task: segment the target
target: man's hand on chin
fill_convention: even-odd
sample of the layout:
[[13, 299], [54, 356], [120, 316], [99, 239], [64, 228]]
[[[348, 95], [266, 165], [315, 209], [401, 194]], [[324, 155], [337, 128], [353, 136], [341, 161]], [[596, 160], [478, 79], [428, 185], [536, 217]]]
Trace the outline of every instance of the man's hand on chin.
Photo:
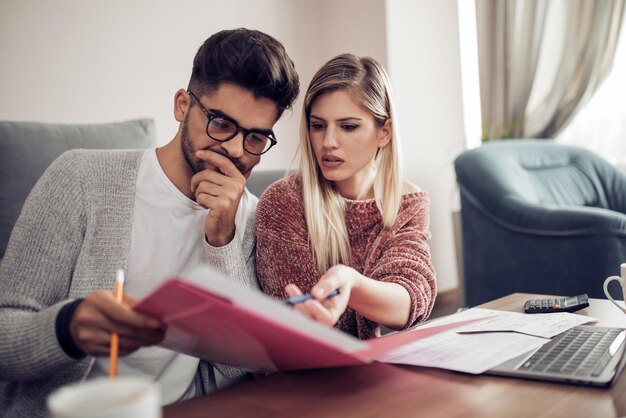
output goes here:
[[212, 246], [219, 247], [230, 243], [235, 234], [235, 219], [240, 200], [245, 187], [246, 178], [228, 157], [212, 151], [203, 150], [196, 152], [196, 156], [217, 169], [206, 169], [195, 174], [191, 180], [191, 189], [195, 196], [196, 202], [208, 210], [204, 225], [204, 230], [207, 241]]

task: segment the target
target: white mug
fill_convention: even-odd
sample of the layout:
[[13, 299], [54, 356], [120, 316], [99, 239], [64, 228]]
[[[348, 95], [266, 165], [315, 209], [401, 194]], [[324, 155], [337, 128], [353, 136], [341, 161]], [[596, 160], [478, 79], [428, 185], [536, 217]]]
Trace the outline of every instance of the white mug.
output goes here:
[[116, 417], [139, 418], [161, 418], [162, 414], [160, 392], [158, 386], [149, 379], [133, 377], [119, 377], [114, 379], [99, 378], [69, 385], [59, 388], [48, 397], [47, 404], [50, 415], [54, 418], [112, 418]]
[[609, 283], [614, 280], [618, 281], [621, 285], [622, 291], [622, 299], [624, 299], [626, 292], [626, 263], [622, 263], [620, 267], [621, 276], [611, 276], [607, 278], [604, 282], [604, 292], [607, 298], [621, 310], [626, 314], [626, 307], [624, 304], [620, 304], [613, 298], [609, 292], [608, 287]]

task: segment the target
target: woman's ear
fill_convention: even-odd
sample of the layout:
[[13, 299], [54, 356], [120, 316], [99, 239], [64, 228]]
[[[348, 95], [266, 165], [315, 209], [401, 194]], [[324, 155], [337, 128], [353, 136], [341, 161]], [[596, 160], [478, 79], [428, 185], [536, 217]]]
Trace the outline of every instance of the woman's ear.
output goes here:
[[388, 118], [380, 130], [379, 141], [378, 146], [379, 148], [383, 148], [388, 145], [392, 138], [392, 124], [391, 119]]
[[184, 89], [180, 89], [175, 93], [174, 104], [174, 114], [176, 121], [180, 122], [184, 121], [186, 117], [190, 107], [190, 98], [189, 94]]

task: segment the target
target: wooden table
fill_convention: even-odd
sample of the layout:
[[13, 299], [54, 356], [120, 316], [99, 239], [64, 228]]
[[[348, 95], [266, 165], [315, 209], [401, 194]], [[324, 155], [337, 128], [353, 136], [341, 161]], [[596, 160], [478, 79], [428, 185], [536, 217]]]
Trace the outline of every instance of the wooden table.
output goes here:
[[[202, 397], [163, 408], [164, 418], [187, 417], [370, 417], [375, 418], [402, 417], [537, 417], [607, 417], [626, 416], [626, 372], [621, 375], [611, 388], [595, 388], [490, 376], [477, 376], [442, 370], [375, 363], [363, 366], [279, 373], [244, 383]], [[577, 312], [599, 319], [599, 325], [626, 327], [626, 315], [606, 300], [590, 298], [590, 308]], [[480, 307], [521, 312], [524, 300], [540, 295], [514, 294], [485, 304]]]

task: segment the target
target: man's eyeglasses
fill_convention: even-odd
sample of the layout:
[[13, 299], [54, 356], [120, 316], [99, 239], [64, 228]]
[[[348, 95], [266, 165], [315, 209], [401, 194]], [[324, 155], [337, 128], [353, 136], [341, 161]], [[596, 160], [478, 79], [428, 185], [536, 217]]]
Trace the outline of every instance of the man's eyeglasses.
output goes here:
[[214, 114], [210, 112], [204, 107], [196, 96], [192, 92], [188, 91], [189, 94], [199, 106], [208, 119], [206, 129], [207, 135], [214, 140], [220, 142], [226, 142], [234, 138], [241, 131], [244, 135], [243, 147], [246, 152], [255, 155], [261, 155], [267, 152], [273, 146], [277, 143], [273, 133], [268, 134], [255, 130], [248, 130], [240, 127], [233, 121], [223, 116]]

